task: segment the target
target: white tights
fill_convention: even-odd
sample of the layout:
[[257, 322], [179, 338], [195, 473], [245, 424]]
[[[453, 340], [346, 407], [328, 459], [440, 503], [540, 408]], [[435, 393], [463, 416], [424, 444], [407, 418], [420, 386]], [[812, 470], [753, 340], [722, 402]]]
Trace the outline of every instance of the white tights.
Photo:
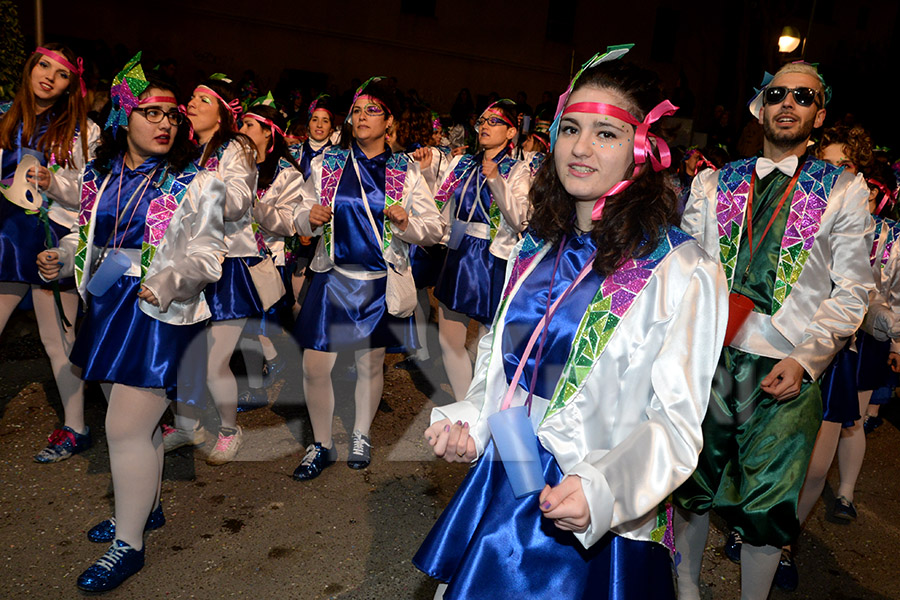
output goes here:
[[74, 325], [78, 304], [78, 294], [73, 290], [61, 292], [62, 305], [68, 320], [73, 326], [64, 330], [59, 317], [52, 291], [43, 289], [39, 286], [20, 283], [0, 282], [0, 334], [4, 330], [10, 316], [31, 287], [34, 307], [39, 333], [45, 350], [50, 360], [53, 373], [62, 403], [64, 415], [64, 424], [80, 434], [85, 431], [84, 412], [84, 389], [80, 369], [71, 364], [68, 357], [75, 339]]
[[833, 461], [841, 434], [841, 423], [822, 421], [809, 464], [805, 481], [799, 497], [798, 506], [798, 518], [801, 525], [805, 522], [822, 493], [825, 485], [827, 474]]
[[[207, 385], [213, 398], [223, 428], [236, 428], [237, 408], [237, 383], [229, 365], [230, 358], [237, 345], [247, 318], [212, 322], [207, 329]], [[174, 405], [175, 427], [184, 430], [191, 430], [197, 427], [201, 414], [199, 409], [179, 402]]]
[[[701, 515], [679, 509], [675, 510], [674, 528], [676, 550], [682, 557], [677, 569], [677, 588], [679, 600], [699, 600], [700, 596], [699, 588], [702, 561], [709, 529], [709, 513]], [[741, 551], [741, 600], [765, 600], [768, 596], [781, 554], [781, 549], [773, 546], [753, 546], [744, 542]]]
[[[327, 447], [331, 447], [335, 400], [331, 373], [337, 357], [336, 353], [311, 350], [305, 350], [303, 356], [303, 382], [306, 401], [315, 440]], [[357, 372], [357, 380], [355, 390], [355, 413], [354, 429], [367, 436], [381, 399], [384, 384], [383, 369], [386, 348], [358, 350], [354, 354]]]
[[[466, 345], [466, 341], [468, 326], [470, 320], [467, 316], [449, 309], [443, 303], [439, 303], [438, 315], [439, 327], [439, 340], [441, 346], [444, 366], [456, 401], [463, 401], [473, 378], [473, 366]], [[479, 323], [479, 339], [487, 333], [487, 328]]]
[[859, 391], [859, 410], [862, 418], [854, 423], [852, 427], [842, 428], [838, 449], [838, 459], [840, 478], [840, 483], [837, 494], [852, 502], [854, 498], [854, 493], [858, 477], [861, 471], [866, 451], [866, 439], [863, 427], [863, 421], [869, 407], [869, 404], [873, 391]]
[[158, 502], [162, 475], [164, 450], [159, 422], [169, 403], [162, 389], [132, 387], [120, 384], [113, 384], [108, 396], [109, 403], [106, 420], [106, 428], [115, 501], [116, 538], [125, 542], [137, 549], [142, 548], [145, 523]]

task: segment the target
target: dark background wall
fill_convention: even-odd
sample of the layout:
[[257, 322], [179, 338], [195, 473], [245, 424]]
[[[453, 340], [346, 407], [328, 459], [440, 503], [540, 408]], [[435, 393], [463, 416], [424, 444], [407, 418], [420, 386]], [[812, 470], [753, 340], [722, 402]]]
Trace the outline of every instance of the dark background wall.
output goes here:
[[[736, 132], [750, 116], [745, 107], [764, 70], [775, 71], [782, 60], [775, 45], [782, 26], [792, 25], [804, 35], [810, 30], [805, 59], [816, 62], [836, 93], [829, 109], [829, 122], [850, 112], [872, 130], [877, 142], [897, 145], [898, 125], [891, 112], [898, 44], [896, 37], [900, 6], [895, 0], [767, 0], [723, 2], [532, 0], [509, 2], [466, 0], [416, 0], [290, 2], [271, 0], [205, 0], [178, 2], [163, 0], [135, 3], [88, 0], [44, 0], [44, 39], [66, 41], [85, 56], [102, 77], [114, 73], [135, 50], [143, 49], [146, 65], [168, 56], [178, 59], [178, 80], [186, 91], [207, 74], [222, 71], [239, 80], [246, 69], [254, 71], [261, 91], [300, 85], [318, 91], [345, 91], [353, 79], [379, 74], [396, 76], [401, 90], [413, 88], [436, 109], [447, 112], [460, 87], [468, 87], [475, 96], [493, 91], [508, 97], [525, 90], [531, 105], [539, 104], [542, 91], [562, 92], [574, 67], [610, 44], [635, 42], [632, 59], [659, 72], [670, 95], [680, 80], [696, 99], [689, 115], [698, 131], [709, 131], [716, 104], [731, 114], [728, 126]], [[34, 3], [19, 0], [19, 17], [29, 50], [34, 43]]]

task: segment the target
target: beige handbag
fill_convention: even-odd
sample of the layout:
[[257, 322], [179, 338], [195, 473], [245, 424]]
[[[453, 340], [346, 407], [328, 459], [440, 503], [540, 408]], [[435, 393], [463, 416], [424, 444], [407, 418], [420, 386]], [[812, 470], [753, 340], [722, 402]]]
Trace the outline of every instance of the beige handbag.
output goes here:
[[[387, 276], [385, 298], [388, 312], [397, 317], [404, 318], [412, 316], [417, 304], [417, 294], [411, 267], [408, 261], [403, 271], [398, 270], [392, 265], [386, 261], [387, 265]], [[380, 247], [382, 247], [382, 237], [370, 209], [362, 183], [360, 183], [362, 198], [362, 203], [365, 208], [370, 224]], [[353, 156], [353, 164], [357, 174], [357, 178], [361, 180], [355, 158]]]
[[248, 269], [255, 288], [263, 306], [266, 311], [274, 305], [285, 295], [286, 291], [282, 278], [275, 265], [274, 258], [270, 255], [266, 255], [261, 261], [254, 265], [248, 265], [245, 259], [244, 263]]

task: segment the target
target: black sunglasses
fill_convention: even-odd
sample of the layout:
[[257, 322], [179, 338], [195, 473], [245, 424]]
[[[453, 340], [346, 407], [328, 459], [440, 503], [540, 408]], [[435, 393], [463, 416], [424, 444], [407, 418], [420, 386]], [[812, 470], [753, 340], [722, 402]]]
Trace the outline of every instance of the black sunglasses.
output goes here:
[[784, 101], [789, 92], [793, 94], [794, 100], [797, 104], [804, 107], [808, 107], [815, 103], [818, 105], [818, 98], [819, 92], [814, 89], [805, 87], [789, 88], [783, 86], [767, 87], [763, 97], [765, 105], [777, 105]]

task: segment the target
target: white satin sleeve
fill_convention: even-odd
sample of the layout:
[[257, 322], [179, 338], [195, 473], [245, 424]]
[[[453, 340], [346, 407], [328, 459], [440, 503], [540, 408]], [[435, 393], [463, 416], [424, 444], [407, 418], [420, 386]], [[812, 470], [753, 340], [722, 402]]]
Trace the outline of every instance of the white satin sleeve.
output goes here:
[[218, 280], [222, 273], [222, 264], [226, 254], [224, 217], [223, 216], [227, 193], [225, 184], [207, 172], [201, 172], [193, 180], [179, 206], [183, 211], [177, 223], [170, 224], [170, 229], [175, 226], [171, 236], [168, 229], [150, 267], [159, 266], [152, 275], [148, 274], [143, 284], [150, 289], [159, 301], [159, 312], [165, 313], [173, 301], [184, 302], [198, 296], [206, 285]]
[[422, 246], [429, 246], [439, 242], [443, 234], [444, 228], [443, 217], [436, 207], [434, 197], [423, 176], [417, 163], [410, 162], [408, 166], [404, 186], [403, 207], [408, 215], [408, 223], [404, 232], [395, 227], [394, 235], [405, 242]]
[[322, 235], [324, 227], [312, 228], [309, 221], [309, 214], [312, 207], [320, 202], [320, 194], [323, 163], [324, 159], [322, 154], [312, 159], [310, 176], [301, 185], [299, 189], [299, 197], [297, 202], [292, 208], [292, 218], [295, 229], [300, 236], [313, 237]]
[[522, 232], [527, 228], [529, 207], [528, 196], [531, 185], [530, 171], [527, 164], [521, 161], [516, 161], [512, 168], [508, 178], [505, 179], [498, 174], [495, 178], [487, 179], [488, 186], [491, 191], [493, 200], [498, 206], [506, 226], [510, 233], [514, 236]]
[[221, 174], [221, 180], [225, 183], [226, 191], [224, 210], [224, 217], [226, 221], [238, 221], [250, 210], [255, 196], [258, 173], [255, 164], [255, 149], [250, 148], [239, 139], [228, 142], [216, 171]]
[[293, 211], [301, 197], [301, 188], [304, 184], [302, 173], [292, 166], [281, 171], [259, 201], [257, 201], [253, 209], [253, 218], [268, 235], [289, 237], [296, 233], [293, 220]]
[[87, 135], [88, 156], [84, 155], [81, 139], [84, 134], [80, 132], [75, 138], [71, 150], [71, 160], [68, 167], [58, 169], [52, 176], [50, 185], [47, 190], [47, 196], [69, 211], [77, 211], [80, 206], [80, 184], [81, 176], [88, 161], [92, 160], [100, 137], [100, 128], [92, 121], [88, 120]]
[[718, 182], [718, 173], [710, 169], [706, 169], [695, 176], [692, 182], [689, 198], [682, 216], [681, 229], [696, 239], [709, 256], [718, 261], [720, 254], [717, 225], [717, 221], [715, 217], [716, 205], [716, 189]]
[[887, 262], [882, 270], [882, 284], [883, 296], [888, 307], [892, 312], [895, 319], [895, 323], [888, 334], [891, 339], [891, 352], [900, 353], [900, 243], [895, 242], [892, 248]]
[[712, 380], [721, 350], [727, 319], [727, 287], [724, 273], [716, 262], [699, 252], [683, 252], [680, 247], [666, 259], [679, 262], [665, 269], [670, 274], [677, 272], [689, 274], [687, 284], [660, 282], [663, 294], [654, 304], [654, 310], [664, 310], [663, 321], [652, 324], [651, 328], [664, 326], [662, 342], [650, 365], [636, 367], [649, 378], [652, 392], [650, 399], [619, 397], [616, 402], [646, 402], [645, 419], [638, 423], [616, 444], [608, 450], [593, 450], [565, 474], [579, 476], [590, 511], [591, 521], [587, 531], [574, 534], [585, 547], [590, 547], [611, 530], [624, 533], [634, 528], [634, 523], [643, 521], [695, 470], [703, 442], [702, 423], [707, 408]]
[[788, 356], [801, 364], [811, 378], [819, 378], [835, 355], [861, 325], [868, 306], [869, 294], [876, 286], [868, 258], [873, 244], [874, 222], [868, 210], [868, 189], [863, 177], [859, 174], [850, 183], [840, 181], [850, 174], [844, 174], [838, 179], [828, 200], [829, 205], [838, 204], [833, 226], [828, 234], [827, 242], [831, 247], [831, 262], [829, 269], [831, 292], [829, 297], [819, 304], [800, 341]]

